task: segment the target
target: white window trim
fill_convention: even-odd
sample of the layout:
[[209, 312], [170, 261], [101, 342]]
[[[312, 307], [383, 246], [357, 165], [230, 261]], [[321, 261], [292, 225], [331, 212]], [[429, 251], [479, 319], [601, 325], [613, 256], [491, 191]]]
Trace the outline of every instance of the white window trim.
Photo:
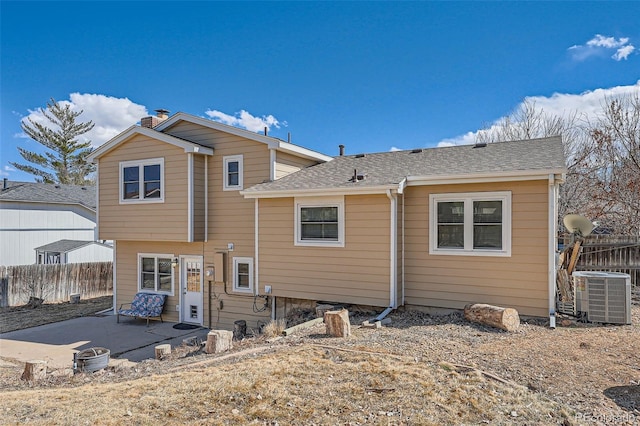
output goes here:
[[[294, 246], [300, 246], [323, 247], [345, 247], [345, 219], [344, 196], [336, 196], [334, 197], [295, 197], [294, 226]], [[338, 241], [325, 241], [317, 240], [313, 241], [301, 239], [302, 232], [301, 229], [301, 216], [300, 212], [303, 207], [338, 207]]]
[[[462, 193], [430, 194], [429, 199], [429, 213], [430, 217], [429, 224], [429, 255], [453, 255], [476, 256], [511, 257], [511, 218], [512, 214], [511, 195], [511, 191], [501, 191], [499, 192], [482, 192]], [[475, 201], [502, 201], [502, 249], [498, 250], [486, 249], [473, 249], [473, 212], [472, 203]], [[452, 201], [461, 201], [465, 203], [464, 235], [465, 249], [437, 248], [437, 202], [450, 202]]]
[[[243, 155], [239, 155], [223, 156], [223, 191], [232, 191], [243, 190]], [[235, 162], [238, 161], [238, 185], [228, 185], [228, 164], [231, 162]]]
[[[249, 257], [233, 257], [233, 292], [248, 293], [253, 294], [254, 290], [254, 262], [253, 258]], [[249, 265], [249, 288], [240, 288], [238, 285], [237, 275], [238, 273], [238, 264], [242, 264], [240, 263], [245, 263]]]
[[[125, 161], [119, 162], [119, 204], [158, 203], [164, 203], [165, 188], [164, 167], [164, 158], [154, 158], [150, 159]], [[124, 168], [137, 166], [141, 169], [139, 173], [139, 193], [142, 194], [144, 189], [144, 178], [143, 167], [146, 165], [160, 165], [160, 198], [151, 198], [147, 199], [143, 198], [133, 199], [124, 199], [124, 194], [123, 190], [124, 182]]]
[[156, 274], [157, 272], [157, 258], [168, 258], [176, 261], [175, 255], [171, 254], [145, 253], [138, 253], [137, 268], [138, 272], [137, 275], [138, 287], [138, 292], [141, 292], [155, 294], [164, 294], [170, 296], [174, 296], [175, 292], [175, 272], [172, 264], [171, 285], [171, 292], [165, 291], [145, 289], [142, 288], [142, 261], [141, 261], [143, 257], [152, 258], [156, 258]]

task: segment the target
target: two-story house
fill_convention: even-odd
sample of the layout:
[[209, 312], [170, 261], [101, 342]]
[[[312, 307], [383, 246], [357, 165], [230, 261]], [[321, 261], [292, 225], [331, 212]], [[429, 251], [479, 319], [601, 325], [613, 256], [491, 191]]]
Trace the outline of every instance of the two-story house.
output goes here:
[[115, 240], [114, 304], [129, 303], [137, 291], [155, 292], [169, 295], [164, 314], [171, 320], [229, 329], [240, 319], [255, 330], [270, 319], [283, 316], [288, 308], [301, 301], [370, 305], [386, 312], [401, 306], [460, 309], [470, 301], [516, 307], [522, 314], [544, 316], [555, 311], [555, 258], [558, 189], [566, 171], [560, 137], [524, 141], [332, 157], [280, 140], [182, 113], [167, 117], [162, 111], [158, 117], [147, 117], [94, 151], [92, 158], [98, 167], [98, 221], [100, 238]]
[[269, 299], [255, 294], [257, 266], [255, 255], [255, 201], [241, 196], [241, 190], [260, 183], [274, 180], [310, 165], [331, 160], [329, 156], [274, 138], [182, 113], [167, 117], [161, 111], [158, 117], [148, 117], [95, 150], [91, 155], [98, 168], [98, 222], [100, 239], [115, 240], [114, 307], [130, 302], [136, 292], [145, 291], [166, 294], [165, 316], [170, 320], [216, 327], [232, 328], [234, 321], [245, 320], [248, 326], [255, 329], [271, 318]]

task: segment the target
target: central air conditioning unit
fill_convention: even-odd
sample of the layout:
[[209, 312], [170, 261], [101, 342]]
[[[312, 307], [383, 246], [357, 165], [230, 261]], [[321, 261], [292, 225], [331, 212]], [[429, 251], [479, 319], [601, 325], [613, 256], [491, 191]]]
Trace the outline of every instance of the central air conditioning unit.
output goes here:
[[575, 306], [576, 314], [590, 322], [622, 324], [631, 324], [631, 284], [630, 275], [621, 273], [611, 272], [576, 271], [572, 274], [574, 283], [575, 295]]

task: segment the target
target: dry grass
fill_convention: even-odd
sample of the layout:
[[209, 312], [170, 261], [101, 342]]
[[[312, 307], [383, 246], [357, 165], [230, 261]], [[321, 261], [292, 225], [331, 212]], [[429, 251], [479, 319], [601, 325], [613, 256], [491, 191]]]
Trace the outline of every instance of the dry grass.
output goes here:
[[279, 319], [277, 320], [272, 320], [268, 323], [266, 325], [263, 329], [263, 333], [266, 338], [273, 338], [279, 336], [281, 336], [287, 325], [287, 321], [284, 319]]
[[0, 308], [0, 333], [4, 333], [8, 332], [37, 326], [61, 321], [78, 317], [93, 315], [97, 312], [112, 307], [113, 299], [111, 295], [97, 298], [81, 300], [79, 304], [70, 304], [69, 302], [52, 304], [44, 304], [36, 308], [31, 308], [27, 306], [23, 306]]
[[119, 383], [92, 383], [71, 389], [39, 389], [4, 392], [2, 396], [4, 409], [0, 414], [0, 422], [4, 424], [30, 423], [35, 424], [156, 424], [160, 422], [167, 424], [393, 424], [547, 424], [570, 423], [573, 414], [565, 408], [517, 385], [506, 385], [474, 373], [462, 374], [442, 368], [434, 364], [396, 356], [384, 356], [323, 348], [306, 344], [235, 363], [228, 363], [180, 373], [161, 375]]
[[92, 374], [80, 374], [70, 377], [50, 375], [42, 382], [31, 384], [19, 380], [23, 365], [6, 365], [0, 369], [1, 424], [206, 424], [394, 424], [528, 424], [616, 424], [638, 425], [640, 413], [640, 299], [633, 308], [633, 325], [611, 326], [577, 324], [550, 330], [543, 320], [525, 321], [517, 333], [507, 333], [465, 321], [460, 313], [435, 317], [414, 311], [392, 313], [392, 325], [375, 330], [357, 327], [361, 319], [353, 321], [352, 336], [346, 339], [327, 338], [322, 324], [270, 343], [263, 336], [237, 341], [231, 354], [207, 355], [189, 350], [169, 360], [143, 362], [131, 367], [116, 367]]

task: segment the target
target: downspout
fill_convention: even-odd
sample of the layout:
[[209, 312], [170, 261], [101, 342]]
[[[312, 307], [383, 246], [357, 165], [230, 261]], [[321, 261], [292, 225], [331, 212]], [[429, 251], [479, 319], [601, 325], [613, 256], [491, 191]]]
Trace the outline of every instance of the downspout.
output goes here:
[[[208, 201], [208, 163], [209, 159], [206, 155], [204, 158], [204, 171], [205, 175], [204, 186], [204, 200], [205, 204], [204, 209], [205, 220], [204, 241], [208, 243], [208, 218], [209, 220], [208, 214], [209, 210]], [[204, 252], [203, 257], [204, 259]]]
[[404, 190], [406, 186], [407, 181], [406, 177], [400, 182], [398, 190], [398, 194], [402, 195], [402, 206], [401, 229], [401, 287], [402, 291], [401, 306], [405, 306], [405, 199]]
[[276, 178], [276, 150], [272, 148], [270, 150], [269, 148], [270, 154], [270, 180], [275, 182]]
[[386, 193], [390, 201], [391, 216], [390, 225], [390, 297], [389, 308], [393, 309], [397, 309], [397, 193], [388, 189]]
[[550, 328], [555, 328], [556, 324], [556, 314], [555, 310], [556, 298], [556, 265], [555, 254], [557, 246], [557, 222], [558, 208], [557, 204], [558, 188], [558, 184], [555, 179], [555, 175], [551, 174], [549, 176], [548, 205], [548, 231], [549, 229], [548, 240], [549, 244], [548, 249], [548, 303]]
[[188, 242], [193, 242], [194, 238], [193, 231], [193, 209], [194, 211], [193, 203], [194, 199], [193, 194], [194, 190], [193, 185], [193, 172], [194, 168], [193, 163], [193, 153], [189, 152], [187, 155], [188, 169], [188, 219], [187, 224], [188, 228], [187, 232]]
[[254, 210], [254, 223], [255, 221], [254, 230], [255, 230], [254, 237], [255, 254], [254, 269], [254, 295], [259, 295], [259, 222], [259, 199], [255, 197]]
[[117, 312], [117, 255], [117, 242], [115, 239], [113, 242], [113, 251], [112, 274], [112, 278], [113, 284], [112, 282], [113, 294], [113, 314], [115, 315]]

